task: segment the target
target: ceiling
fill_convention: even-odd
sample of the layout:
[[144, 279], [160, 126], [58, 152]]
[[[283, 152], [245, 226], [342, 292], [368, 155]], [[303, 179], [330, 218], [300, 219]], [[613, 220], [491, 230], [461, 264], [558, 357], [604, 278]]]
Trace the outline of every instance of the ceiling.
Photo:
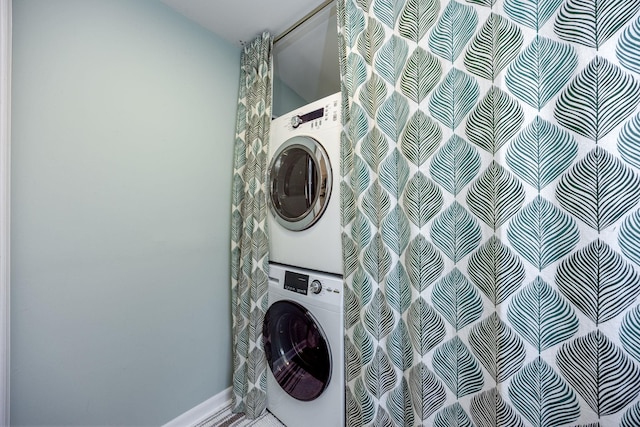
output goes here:
[[[308, 103], [339, 91], [339, 79], [336, 10], [335, 1], [312, 16], [299, 27], [274, 44], [274, 74]], [[276, 38], [312, 11], [324, 3], [324, 0], [235, 0], [231, 2], [204, 0], [161, 0], [168, 6], [231, 43], [239, 47], [253, 39], [264, 31], [268, 31]]]

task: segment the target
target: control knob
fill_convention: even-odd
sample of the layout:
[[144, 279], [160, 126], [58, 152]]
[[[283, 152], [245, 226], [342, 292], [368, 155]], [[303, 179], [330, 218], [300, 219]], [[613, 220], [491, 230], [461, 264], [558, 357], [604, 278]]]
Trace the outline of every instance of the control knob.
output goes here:
[[322, 289], [322, 285], [320, 281], [316, 279], [317, 280], [313, 280], [310, 285], [310, 289], [313, 293], [318, 294], [320, 293]]
[[291, 125], [294, 129], [298, 127], [299, 127], [299, 125], [303, 123], [302, 119], [300, 116], [296, 115], [291, 118]]

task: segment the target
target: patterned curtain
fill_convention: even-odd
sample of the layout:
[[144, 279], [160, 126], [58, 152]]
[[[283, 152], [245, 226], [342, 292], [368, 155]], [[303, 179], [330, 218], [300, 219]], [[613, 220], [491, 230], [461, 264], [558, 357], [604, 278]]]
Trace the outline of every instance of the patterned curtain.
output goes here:
[[266, 359], [262, 343], [262, 325], [267, 306], [268, 272], [268, 248], [266, 218], [267, 213], [266, 192], [267, 158], [272, 106], [272, 38], [267, 32], [244, 47], [241, 58], [241, 76], [237, 112], [232, 199], [231, 258], [231, 277], [233, 334], [233, 411], [245, 413], [251, 420], [261, 415], [266, 406]]
[[565, 425], [640, 426], [640, 108], [640, 0], [338, 0], [338, 10], [344, 119], [342, 142], [342, 200], [345, 297], [346, 406], [348, 426], [550, 426]]

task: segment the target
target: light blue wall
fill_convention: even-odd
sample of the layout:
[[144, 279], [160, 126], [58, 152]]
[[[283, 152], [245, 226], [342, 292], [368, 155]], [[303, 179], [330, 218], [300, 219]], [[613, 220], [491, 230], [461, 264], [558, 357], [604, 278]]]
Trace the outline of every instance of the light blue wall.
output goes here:
[[229, 230], [233, 140], [239, 70], [240, 50], [181, 17], [157, 0], [13, 0], [12, 278], [11, 405], [12, 425], [160, 425], [230, 386]]

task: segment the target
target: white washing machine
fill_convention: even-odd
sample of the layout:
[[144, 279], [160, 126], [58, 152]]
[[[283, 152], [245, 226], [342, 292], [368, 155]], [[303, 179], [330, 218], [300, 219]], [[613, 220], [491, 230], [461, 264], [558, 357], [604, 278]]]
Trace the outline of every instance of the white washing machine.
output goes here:
[[339, 183], [340, 168], [341, 96], [338, 92], [273, 120], [271, 124], [269, 159], [268, 197], [270, 209], [268, 219], [270, 250], [270, 260], [278, 263], [342, 275], [342, 260]]
[[342, 277], [270, 263], [269, 282], [269, 305], [263, 325], [263, 341], [269, 367], [267, 371], [267, 409], [288, 427], [344, 427], [345, 409], [344, 386], [344, 361]]

